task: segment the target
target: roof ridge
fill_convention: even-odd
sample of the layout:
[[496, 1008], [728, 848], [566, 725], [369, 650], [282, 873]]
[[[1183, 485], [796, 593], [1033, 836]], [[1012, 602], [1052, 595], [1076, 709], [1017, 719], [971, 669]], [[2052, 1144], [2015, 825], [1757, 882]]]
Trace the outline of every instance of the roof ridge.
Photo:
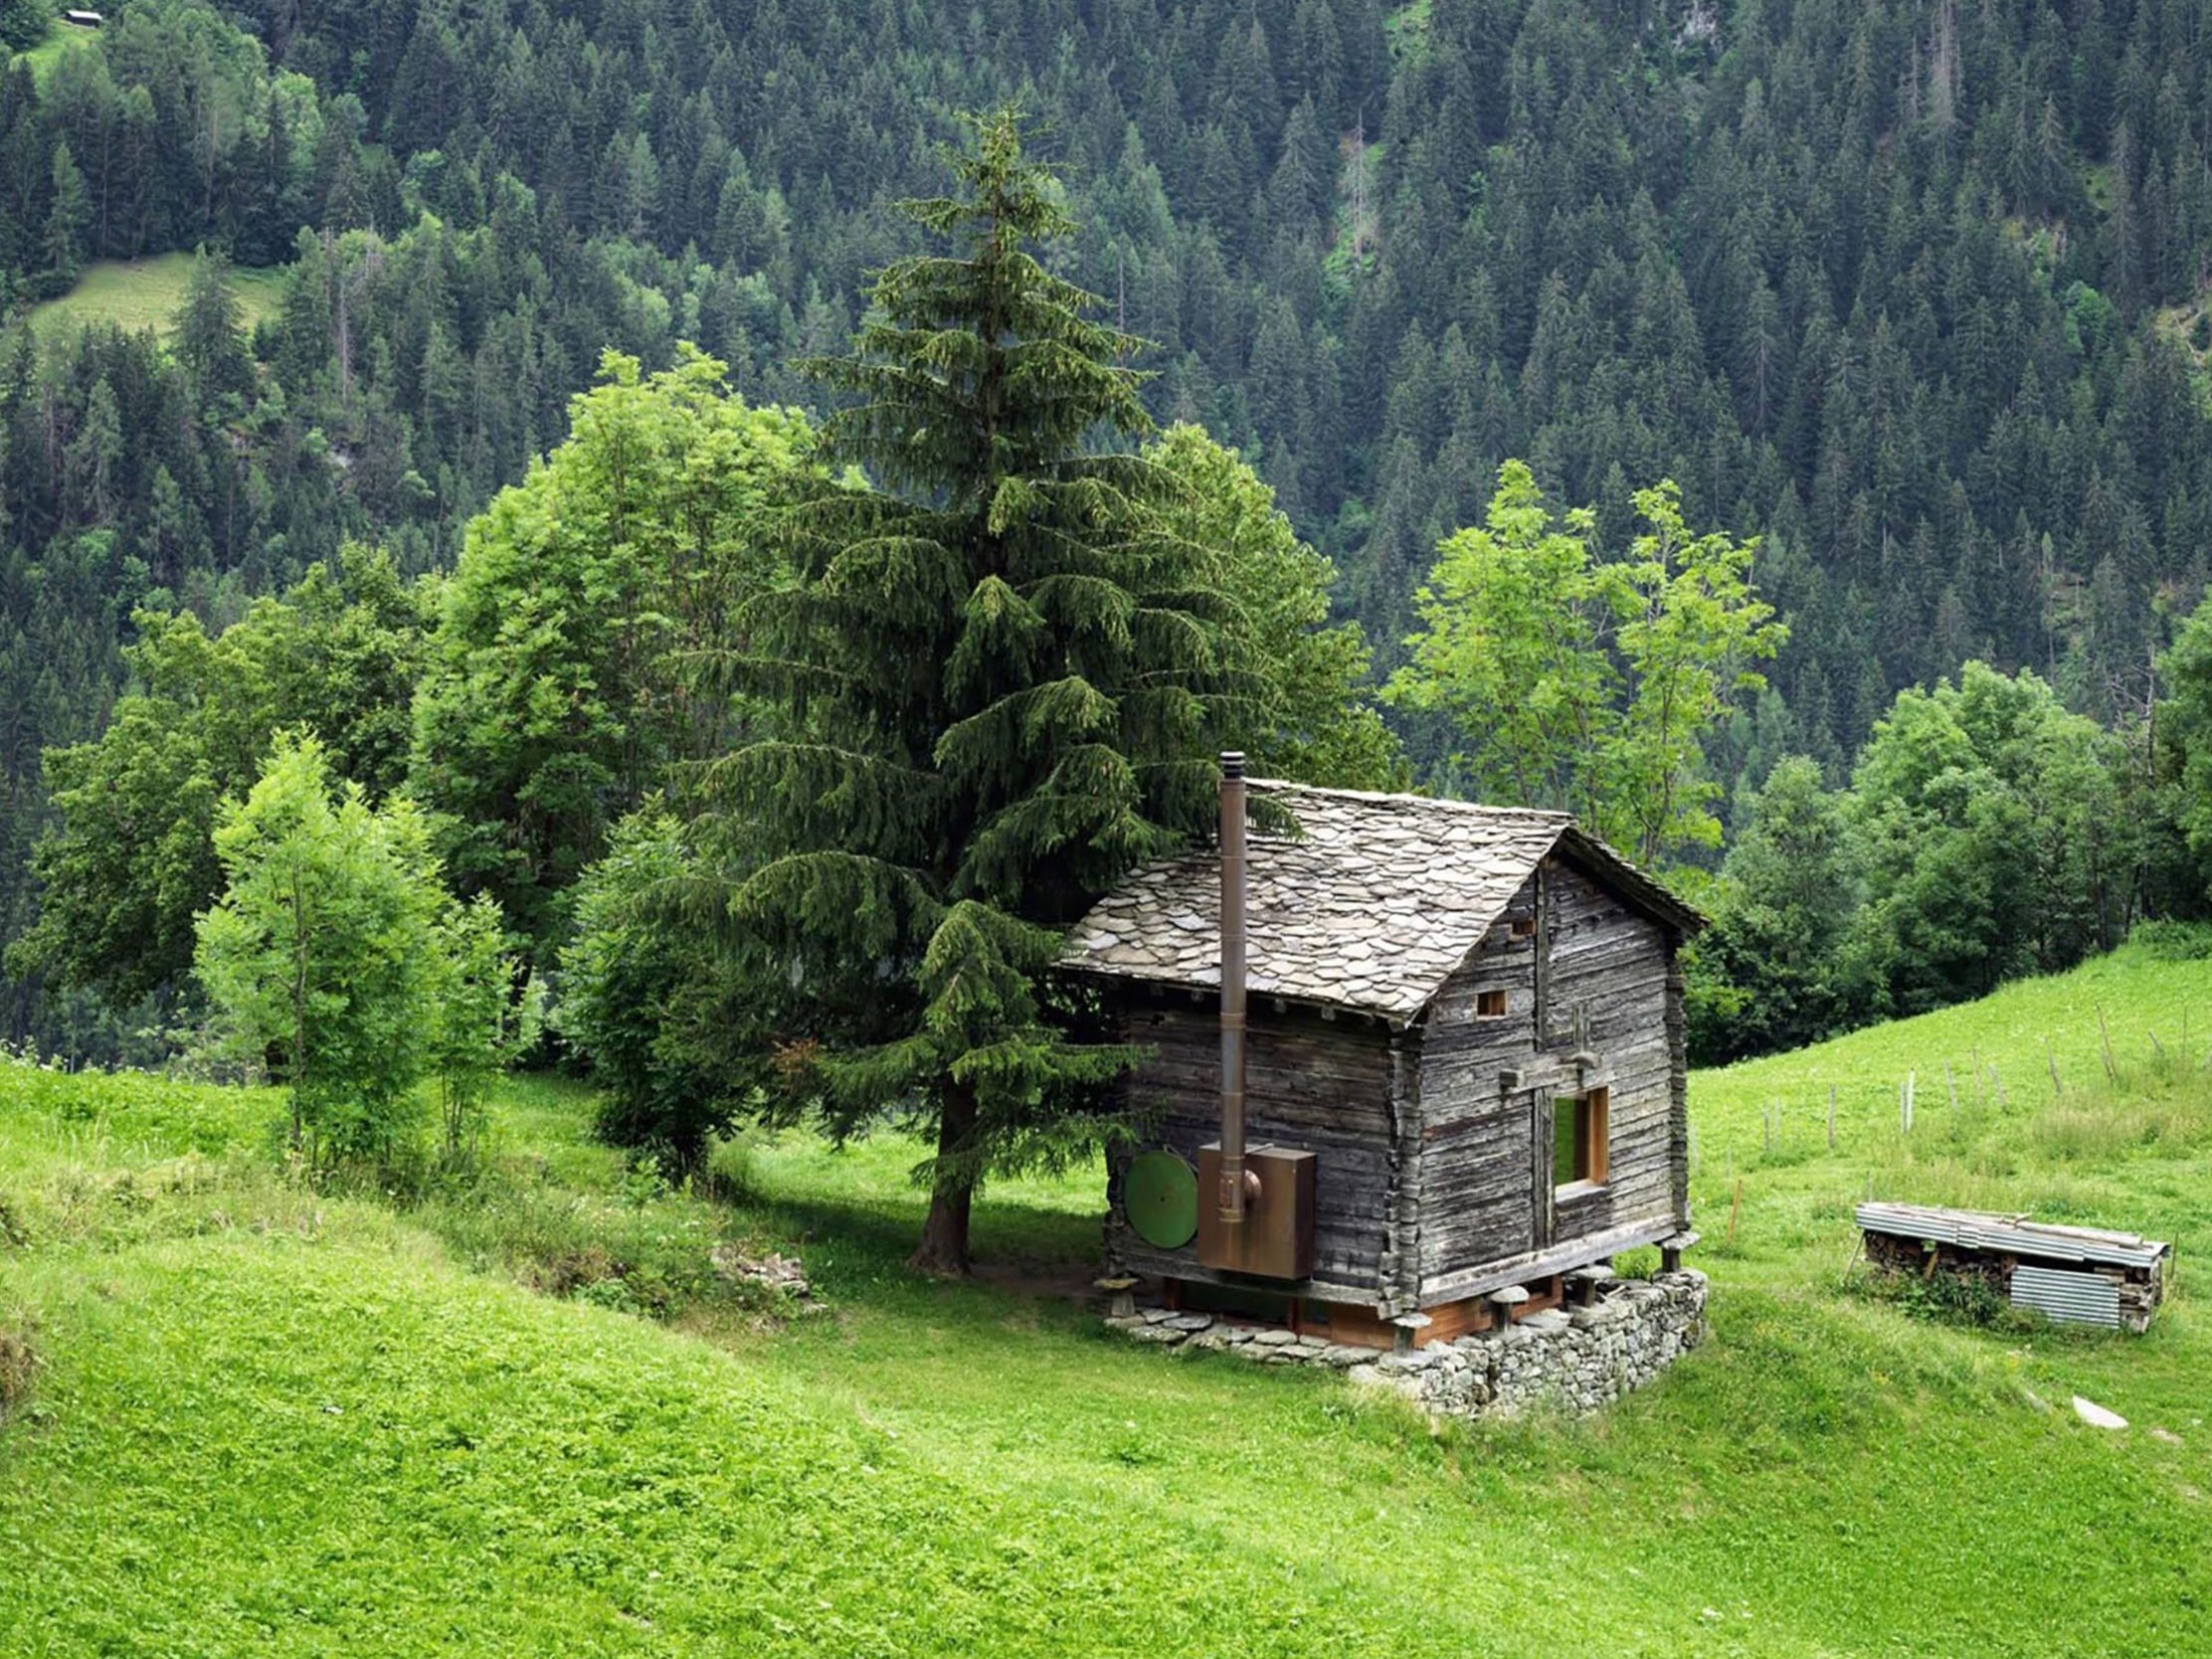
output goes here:
[[1306, 784], [1288, 780], [1253, 778], [1247, 781], [1250, 789], [1272, 793], [1292, 792], [1367, 803], [1400, 804], [1490, 816], [1523, 818], [1542, 823], [1573, 823], [1573, 815], [1561, 810], [1503, 806], [1451, 797], [1418, 795], [1408, 792], [1366, 791]]

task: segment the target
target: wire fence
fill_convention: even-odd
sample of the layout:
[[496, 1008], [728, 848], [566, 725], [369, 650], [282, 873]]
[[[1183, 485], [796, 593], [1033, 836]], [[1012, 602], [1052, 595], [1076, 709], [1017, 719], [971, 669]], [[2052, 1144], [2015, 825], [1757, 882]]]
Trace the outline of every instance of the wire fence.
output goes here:
[[2118, 1037], [2100, 1007], [2085, 1027], [2057, 1042], [2047, 1033], [2025, 1058], [2016, 1043], [2000, 1055], [1969, 1046], [1964, 1052], [1906, 1060], [1881, 1077], [1860, 1066], [1849, 1076], [1826, 1080], [1811, 1075], [1754, 1095], [1750, 1115], [1741, 1094], [1722, 1109], [1701, 1113], [1693, 1092], [1689, 1152], [1692, 1176], [1727, 1175], [1755, 1163], [1796, 1162], [1828, 1152], [1856, 1156], [1888, 1153], [1936, 1138], [1969, 1139], [1994, 1121], [2045, 1119], [2072, 1107], [2086, 1116], [2165, 1093], [2199, 1075], [2212, 1085], [2212, 1053], [2203, 1050], [2211, 1031], [2184, 1016], [2167, 1039], [2149, 1026]]

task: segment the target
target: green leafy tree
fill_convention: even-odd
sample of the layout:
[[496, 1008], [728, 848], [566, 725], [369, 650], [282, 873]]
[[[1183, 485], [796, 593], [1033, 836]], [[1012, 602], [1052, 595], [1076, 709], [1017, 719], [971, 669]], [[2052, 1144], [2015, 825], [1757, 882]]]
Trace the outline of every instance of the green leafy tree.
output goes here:
[[1410, 771], [1397, 739], [1383, 723], [1368, 691], [1370, 652], [1357, 623], [1328, 623], [1336, 569], [1327, 558], [1299, 540], [1271, 490], [1251, 467], [1198, 427], [1178, 423], [1146, 447], [1143, 454], [1182, 486], [1163, 509], [1174, 533], [1219, 560], [1220, 579], [1235, 604], [1225, 623], [1265, 664], [1270, 695], [1232, 735], [1248, 755], [1255, 773], [1330, 787], [1361, 789], [1403, 788]]
[[450, 1171], [466, 1172], [477, 1166], [492, 1083], [538, 1039], [543, 1000], [541, 983], [522, 974], [520, 961], [495, 900], [485, 893], [464, 904], [447, 904], [434, 926], [430, 959], [433, 971], [425, 995], [426, 1064], [438, 1087], [443, 1158]]
[[2119, 739], [2066, 707], [2032, 671], [2010, 676], [1971, 661], [1956, 681], [1902, 693], [1875, 731], [1854, 772], [1850, 811], [1865, 873], [1867, 902], [1854, 922], [1850, 944], [1885, 991], [1880, 1013], [1915, 1013], [1985, 993], [2020, 973], [2056, 971], [2120, 942], [2132, 912], [2141, 830], [2125, 794], [2126, 755]]
[[2156, 706], [2154, 770], [2155, 823], [2160, 841], [2171, 848], [2162, 862], [2169, 868], [2164, 880], [2182, 908], [2199, 909], [2212, 903], [2212, 599], [2206, 600], [2188, 617], [2157, 666], [2168, 695]]
[[414, 1128], [413, 1092], [429, 1056], [426, 994], [437, 984], [437, 924], [444, 897], [423, 817], [404, 799], [373, 811], [358, 785], [333, 786], [322, 746], [310, 736], [280, 735], [250, 795], [225, 801], [213, 842], [227, 882], [219, 900], [198, 918], [195, 966], [222, 1037], [237, 1052], [262, 1058], [287, 1091], [291, 1150], [319, 1169], [353, 1158], [390, 1160]]
[[561, 957], [561, 996], [553, 1017], [557, 1032], [588, 1065], [600, 1093], [598, 1129], [603, 1139], [656, 1156], [672, 1178], [697, 1172], [714, 1137], [726, 1132], [759, 1079], [758, 1063], [766, 1040], [760, 1018], [774, 998], [748, 993], [730, 956], [684, 901], [708, 882], [679, 821], [653, 803], [614, 827], [605, 855], [583, 873], [573, 890], [574, 929]]
[[1693, 537], [1683, 523], [1677, 487], [1668, 481], [1633, 495], [1645, 525], [1622, 562], [1593, 563], [1588, 543], [1595, 519], [1583, 508], [1555, 521], [1525, 462], [1507, 461], [1483, 525], [1447, 537], [1416, 603], [1421, 625], [1408, 640], [1411, 657], [1390, 681], [1389, 695], [1404, 706], [1447, 715], [1468, 745], [1453, 763], [1475, 788], [1494, 799], [1572, 812], [1603, 838], [1648, 864], [1688, 847], [1718, 845], [1722, 827], [1710, 808], [1722, 791], [1703, 771], [1702, 741], [1727, 719], [1738, 695], [1766, 684], [1752, 663], [1772, 656], [1788, 635], [1751, 586], [1751, 547], [1716, 533]]
[[1802, 756], [1782, 759], [1747, 804], [1747, 822], [1704, 902], [1716, 925], [1695, 942], [1689, 977], [1690, 1042], [1698, 1063], [1714, 1063], [1803, 1044], [1847, 1027], [1858, 1012], [1843, 944], [1858, 902], [1858, 885], [1845, 799], [1827, 789], [1817, 764]]
[[704, 756], [733, 735], [735, 714], [728, 700], [701, 694], [692, 653], [719, 644], [732, 606], [775, 581], [779, 567], [764, 534], [765, 515], [808, 475], [814, 439], [804, 417], [791, 409], [753, 409], [727, 391], [723, 364], [686, 349], [673, 369], [645, 376], [636, 360], [609, 352], [599, 386], [573, 400], [571, 438], [470, 524], [456, 573], [445, 586], [433, 659], [415, 708], [414, 780], [424, 800], [447, 817], [447, 861], [458, 882], [492, 893], [543, 955], [557, 943], [556, 897], [601, 850], [608, 827], [660, 785], [670, 762]]
[[1109, 1126], [1109, 1085], [1130, 1059], [1048, 976], [1065, 926], [1132, 864], [1202, 832], [1211, 819], [1213, 747], [1239, 710], [1251, 730], [1268, 688], [1226, 621], [1239, 610], [1218, 557], [1182, 537], [1164, 506], [1182, 492], [1166, 466], [1110, 445], [1148, 432], [1126, 336], [1091, 319], [1098, 299], [1050, 274], [1033, 251], [1072, 230], [1049, 173], [1023, 155], [1017, 117], [1005, 111], [976, 123], [976, 147], [958, 159], [959, 196], [909, 204], [907, 212], [953, 251], [899, 261], [880, 274], [852, 355], [810, 365], [847, 403], [824, 430], [831, 458], [865, 466], [878, 487], [828, 490], [789, 520], [796, 582], [755, 606], [753, 647], [732, 666], [743, 681], [782, 698], [792, 729], [738, 749], [711, 774], [747, 872], [730, 902], [737, 930], [802, 989], [814, 1063], [794, 1069], [794, 1093], [814, 1096], [839, 1136], [897, 1110], [933, 1136], [930, 1208], [914, 1262], [930, 1272], [966, 1269], [971, 1198], [985, 1177], [1072, 1157]]
[[221, 800], [249, 790], [276, 729], [312, 729], [328, 768], [379, 801], [405, 777], [411, 691], [423, 658], [425, 624], [418, 599], [381, 553], [348, 549], [335, 571], [316, 565], [285, 597], [258, 600], [245, 619], [212, 640], [190, 614], [138, 613], [139, 642], [126, 652], [140, 688], [117, 703], [111, 722], [97, 740], [46, 751], [46, 779], [58, 818], [37, 842], [31, 863], [41, 889], [38, 921], [7, 953], [10, 974], [41, 973], [58, 986], [91, 988], [119, 1008], [181, 983], [194, 960], [195, 915], [213, 901], [224, 881], [212, 838]]

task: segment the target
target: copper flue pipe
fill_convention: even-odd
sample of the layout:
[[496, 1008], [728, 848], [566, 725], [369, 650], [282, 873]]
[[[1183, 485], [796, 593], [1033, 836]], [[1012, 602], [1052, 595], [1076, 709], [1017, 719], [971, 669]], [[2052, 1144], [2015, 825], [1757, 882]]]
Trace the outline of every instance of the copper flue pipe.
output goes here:
[[1217, 1206], [1221, 1222], [1240, 1226], [1246, 1215], [1245, 1146], [1246, 1013], [1246, 791], [1243, 754], [1231, 751], [1220, 754], [1219, 806], [1221, 962], [1220, 966], [1221, 1125]]

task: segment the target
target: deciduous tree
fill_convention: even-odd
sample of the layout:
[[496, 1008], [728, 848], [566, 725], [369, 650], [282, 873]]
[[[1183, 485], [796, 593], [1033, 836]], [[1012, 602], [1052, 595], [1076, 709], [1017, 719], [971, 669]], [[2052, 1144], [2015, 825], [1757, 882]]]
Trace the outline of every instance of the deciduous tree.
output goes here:
[[699, 695], [691, 653], [717, 643], [731, 606], [772, 583], [779, 568], [764, 533], [767, 511], [788, 496], [809, 465], [814, 441], [805, 418], [791, 409], [753, 409], [727, 390], [723, 364], [689, 351], [668, 371], [645, 375], [636, 359], [608, 353], [599, 386], [573, 401], [571, 438], [470, 524], [458, 568], [445, 587], [432, 661], [415, 709], [414, 780], [425, 801], [446, 815], [448, 866], [465, 886], [491, 892], [545, 955], [558, 942], [554, 898], [600, 853], [608, 827], [662, 783], [668, 762], [702, 756], [732, 736], [726, 703]]
[[417, 597], [380, 553], [350, 548], [335, 572], [316, 565], [285, 597], [258, 600], [246, 618], [213, 640], [190, 614], [139, 613], [140, 641], [127, 652], [140, 689], [121, 699], [106, 730], [95, 741], [46, 751], [46, 777], [58, 818], [38, 841], [31, 861], [41, 889], [38, 921], [7, 953], [10, 973], [42, 972], [55, 984], [96, 990], [119, 1008], [181, 982], [194, 957], [194, 916], [217, 896], [223, 873], [211, 838], [222, 799], [249, 791], [277, 728], [312, 730], [326, 769], [380, 801], [405, 777], [409, 699], [424, 650], [424, 620]]
[[236, 1051], [264, 1059], [289, 1101], [289, 1145], [316, 1167], [355, 1157], [388, 1159], [411, 1132], [413, 1091], [429, 1056], [426, 993], [437, 984], [437, 923], [444, 898], [423, 818], [404, 798], [374, 811], [358, 785], [333, 787], [322, 746], [312, 737], [280, 735], [250, 795], [225, 802], [213, 840], [227, 882], [219, 900], [198, 918], [195, 966], [222, 1035]]
[[1703, 773], [1702, 740], [1728, 716], [1738, 695], [1765, 684], [1754, 663], [1775, 654], [1787, 632], [1751, 587], [1751, 547], [1718, 533], [1691, 535], [1682, 518], [1679, 489], [1667, 481], [1633, 496], [1645, 525], [1622, 562], [1596, 562], [1590, 555], [1592, 515], [1580, 508], [1555, 520], [1525, 462], [1504, 463], [1485, 524], [1447, 537], [1416, 603], [1421, 625], [1408, 641], [1412, 658], [1392, 679], [1388, 693], [1405, 706], [1448, 715], [1467, 746], [1452, 758], [1463, 777], [1489, 799], [1571, 811], [1606, 840], [1648, 864], [1689, 847], [1719, 844], [1721, 826], [1710, 808], [1721, 789]]

